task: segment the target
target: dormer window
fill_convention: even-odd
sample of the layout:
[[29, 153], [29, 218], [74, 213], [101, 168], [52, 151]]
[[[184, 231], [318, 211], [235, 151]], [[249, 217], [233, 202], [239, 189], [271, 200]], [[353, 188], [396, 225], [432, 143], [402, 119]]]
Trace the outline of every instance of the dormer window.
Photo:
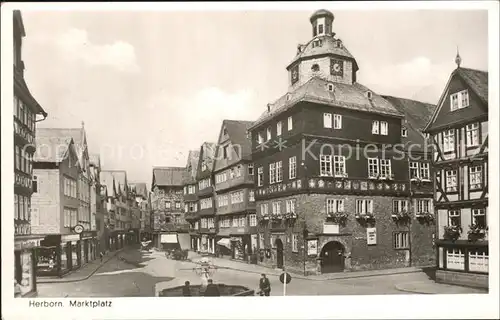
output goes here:
[[327, 87], [328, 91], [333, 92], [334, 90], [334, 85], [330, 83], [326, 85], [328, 86]]
[[287, 102], [288, 101], [292, 98], [291, 97], [290, 93], [287, 93], [286, 98]]
[[401, 129], [401, 136], [403, 137], [407, 137], [407, 128], [403, 127]]
[[371, 100], [373, 96], [372, 92], [371, 91], [367, 91], [366, 94], [367, 98]]
[[322, 45], [322, 41], [323, 40], [317, 39], [313, 41], [312, 46], [313, 48], [317, 47], [321, 47]]
[[320, 68], [318, 64], [314, 64], [311, 68], [312, 71], [315, 72], [319, 72]]

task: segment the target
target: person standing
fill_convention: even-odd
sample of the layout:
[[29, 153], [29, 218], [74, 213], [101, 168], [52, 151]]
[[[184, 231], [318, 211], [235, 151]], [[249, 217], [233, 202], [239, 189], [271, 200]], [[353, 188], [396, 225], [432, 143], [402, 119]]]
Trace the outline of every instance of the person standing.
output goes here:
[[220, 292], [218, 286], [214, 284], [212, 279], [210, 279], [209, 278], [207, 287], [204, 293], [204, 296], [209, 297], [207, 296], [218, 297], [220, 296]]
[[191, 295], [190, 283], [189, 281], [185, 281], [185, 284], [182, 290], [183, 296], [186, 297], [190, 297]]
[[264, 273], [262, 275], [261, 273], [261, 278], [259, 284], [260, 291], [261, 293], [261, 297], [262, 295], [266, 296], [270, 296], [271, 288], [270, 282], [269, 280]]
[[103, 253], [101, 250], [100, 255], [100, 261], [102, 264], [103, 260]]

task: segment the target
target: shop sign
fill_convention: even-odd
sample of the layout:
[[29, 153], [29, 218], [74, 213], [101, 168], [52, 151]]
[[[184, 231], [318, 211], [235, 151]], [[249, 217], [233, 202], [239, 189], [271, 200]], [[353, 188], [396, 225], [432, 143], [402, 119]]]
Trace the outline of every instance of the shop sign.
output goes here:
[[81, 239], [92, 238], [96, 236], [96, 232], [94, 231], [84, 231], [80, 233], [80, 235]]
[[29, 249], [32, 248], [39, 246], [40, 246], [40, 239], [30, 239], [28, 240], [16, 240], [14, 246], [15, 250]]
[[160, 242], [163, 243], [178, 243], [177, 238], [177, 234], [161, 234]]
[[318, 240], [316, 239], [312, 240], [308, 240], [307, 243], [307, 249], [308, 255], [312, 255], [316, 256], [318, 251]]
[[76, 241], [80, 240], [80, 235], [78, 234], [71, 234], [69, 235], [62, 235], [61, 238], [61, 242], [65, 242]]
[[367, 228], [367, 245], [376, 245], [376, 228]]

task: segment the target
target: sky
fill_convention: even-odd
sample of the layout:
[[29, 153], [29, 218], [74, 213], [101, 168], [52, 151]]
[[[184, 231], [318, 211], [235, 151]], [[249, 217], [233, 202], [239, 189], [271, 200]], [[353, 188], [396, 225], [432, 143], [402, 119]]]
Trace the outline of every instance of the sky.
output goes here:
[[[25, 78], [32, 94], [48, 113], [48, 118], [38, 127], [81, 127], [84, 121], [90, 153], [100, 153], [103, 169], [127, 170], [128, 181], [151, 182], [152, 166], [186, 166], [188, 150], [198, 150], [204, 141], [217, 142], [222, 119], [255, 120], [266, 109], [266, 105], [286, 93], [288, 88], [286, 67], [296, 54], [297, 45], [309, 41], [313, 35], [309, 19], [313, 11], [254, 11], [166, 12], [26, 11], [23, 16], [26, 32], [22, 53], [25, 64]], [[359, 66], [358, 81], [376, 93], [397, 96], [436, 104], [455, 65], [454, 60], [459, 47], [463, 67], [488, 70], [488, 17], [486, 11], [432, 11], [428, 10], [398, 11], [337, 11], [325, 6], [335, 14], [333, 30], [356, 59]]]

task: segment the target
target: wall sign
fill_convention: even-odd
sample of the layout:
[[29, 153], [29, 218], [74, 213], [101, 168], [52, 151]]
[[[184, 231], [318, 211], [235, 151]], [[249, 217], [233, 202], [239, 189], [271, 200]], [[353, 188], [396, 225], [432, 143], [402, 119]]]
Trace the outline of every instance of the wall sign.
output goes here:
[[316, 239], [314, 240], [308, 240], [307, 243], [307, 249], [308, 255], [317, 255], [318, 240]]
[[370, 245], [376, 245], [376, 228], [367, 228], [367, 244]]

